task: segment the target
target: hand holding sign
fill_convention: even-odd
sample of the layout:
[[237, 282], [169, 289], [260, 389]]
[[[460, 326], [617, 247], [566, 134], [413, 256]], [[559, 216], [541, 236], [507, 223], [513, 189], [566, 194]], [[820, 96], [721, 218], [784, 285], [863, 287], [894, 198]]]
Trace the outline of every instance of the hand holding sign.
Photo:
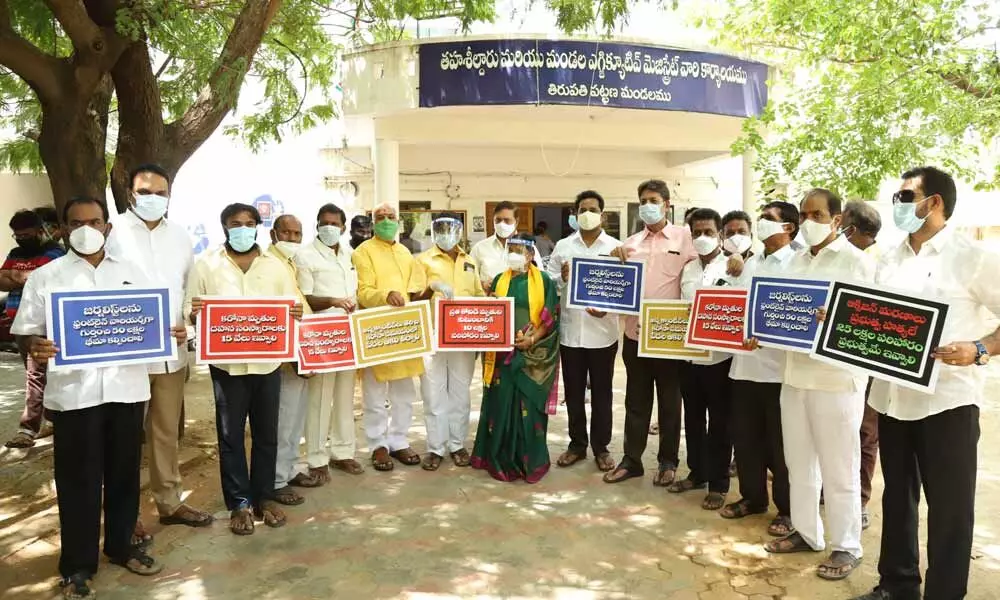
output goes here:
[[300, 303], [295, 303], [290, 310], [290, 315], [293, 319], [297, 320], [301, 320], [303, 313], [303, 305]]
[[387, 299], [387, 305], [395, 307], [401, 307], [405, 305], [405, 301], [403, 297], [398, 291], [393, 291], [388, 294]]
[[171, 328], [171, 336], [175, 339], [178, 346], [184, 344], [187, 340], [187, 332], [186, 327], [182, 326], [176, 326]]
[[942, 361], [949, 365], [956, 366], [969, 366], [975, 364], [978, 353], [975, 343], [971, 342], [959, 342], [945, 345], [934, 349], [932, 355], [934, 359]]
[[196, 297], [192, 299], [191, 308], [191, 312], [189, 318], [191, 323], [196, 323], [199, 316], [204, 306], [204, 302], [201, 297]]
[[626, 262], [634, 251], [633, 249], [623, 246], [619, 246], [611, 251], [609, 254], [612, 257], [618, 258], [622, 263]]
[[51, 359], [57, 355], [59, 350], [51, 340], [40, 337], [35, 336], [31, 337], [30, 354], [33, 360], [40, 364], [45, 364]]

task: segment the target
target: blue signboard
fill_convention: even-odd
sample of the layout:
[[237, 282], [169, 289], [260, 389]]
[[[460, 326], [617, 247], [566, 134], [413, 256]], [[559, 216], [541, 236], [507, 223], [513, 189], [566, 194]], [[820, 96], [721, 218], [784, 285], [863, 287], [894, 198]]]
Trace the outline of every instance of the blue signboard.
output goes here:
[[504, 104], [562, 104], [697, 112], [740, 117], [760, 116], [767, 102], [768, 65], [721, 55], [648, 46], [590, 41], [516, 40], [507, 39], [421, 44], [419, 58], [419, 102], [421, 107]]
[[583, 309], [592, 308], [599, 311], [635, 315], [640, 315], [644, 288], [644, 263], [632, 261], [622, 263], [619, 259], [599, 257], [590, 258], [574, 257], [571, 261], [567, 305], [571, 308]]
[[171, 313], [168, 289], [137, 289], [131, 289], [52, 292], [48, 304], [47, 323], [50, 336], [59, 352], [49, 365], [53, 369], [98, 365], [115, 365], [156, 362], [177, 359], [177, 347], [171, 334]]
[[753, 277], [750, 288], [749, 314], [747, 325], [747, 337], [756, 338], [760, 345], [807, 353], [811, 352], [819, 329], [816, 312], [825, 305], [829, 292], [830, 282], [821, 281], [764, 277]]

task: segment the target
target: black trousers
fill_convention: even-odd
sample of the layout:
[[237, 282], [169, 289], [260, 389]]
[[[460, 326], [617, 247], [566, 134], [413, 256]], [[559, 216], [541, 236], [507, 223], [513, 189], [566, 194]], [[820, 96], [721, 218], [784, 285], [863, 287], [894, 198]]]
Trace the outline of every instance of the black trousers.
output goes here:
[[[280, 388], [280, 374], [278, 370], [266, 375], [251, 375], [233, 376], [218, 368], [210, 367], [216, 405], [216, 422], [219, 447], [221, 482], [225, 503], [230, 511], [240, 508], [258, 508], [261, 502], [272, 497], [276, 472], [278, 419]], [[244, 437], [248, 416], [251, 430], [251, 461], [248, 473]]]
[[689, 471], [688, 479], [698, 484], [708, 483], [709, 491], [727, 494], [730, 487], [729, 469], [733, 453], [733, 444], [730, 432], [731, 383], [729, 372], [732, 360], [728, 359], [715, 365], [705, 365], [690, 363], [681, 363], [680, 389], [683, 399], [685, 436]]
[[[612, 411], [614, 362], [619, 347], [617, 342], [605, 348], [579, 348], [560, 345], [560, 351], [570, 440], [569, 450], [586, 456], [587, 448], [591, 446], [595, 456], [608, 452], [608, 446], [611, 442], [613, 422]], [[589, 438], [585, 401], [588, 373], [591, 385], [591, 416]]]
[[902, 600], [918, 599], [921, 579], [919, 569], [918, 512], [921, 484], [928, 504], [927, 571], [923, 597], [927, 600], [957, 600], [966, 597], [973, 537], [977, 464], [977, 447], [980, 434], [979, 407], [969, 405], [949, 410], [917, 421], [903, 421], [879, 414], [880, 457], [885, 485], [883, 496], [883, 524], [879, 565], [880, 586]]
[[677, 468], [681, 423], [681, 398], [679, 386], [679, 369], [680, 361], [637, 357], [638, 343], [625, 336], [623, 340], [622, 350], [627, 376], [625, 404], [626, 408], [624, 454], [621, 466], [635, 473], [643, 473], [642, 457], [648, 440], [655, 391], [657, 399], [657, 409], [660, 432], [657, 459], [659, 465], [673, 469]]
[[59, 570], [62, 577], [67, 578], [77, 574], [94, 575], [98, 568], [103, 498], [104, 534], [104, 554], [114, 560], [127, 559], [139, 510], [141, 439], [145, 402], [137, 403], [109, 403], [77, 410], [49, 411], [54, 428], [54, 473], [59, 511], [61, 546]]
[[739, 484], [742, 500], [748, 504], [752, 510], [766, 510], [769, 505], [767, 473], [769, 469], [773, 476], [772, 485], [773, 500], [779, 516], [790, 516], [789, 477], [784, 455], [781, 421], [780, 396], [781, 384], [732, 380], [731, 430], [734, 444]]

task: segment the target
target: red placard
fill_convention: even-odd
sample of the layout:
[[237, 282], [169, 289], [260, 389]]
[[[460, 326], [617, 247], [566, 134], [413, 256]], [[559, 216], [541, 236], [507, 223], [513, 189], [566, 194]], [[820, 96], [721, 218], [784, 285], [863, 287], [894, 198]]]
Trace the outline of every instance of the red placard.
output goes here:
[[289, 298], [239, 298], [205, 297], [203, 308], [198, 317], [198, 351], [197, 360], [198, 364], [291, 362], [296, 359], [296, 323], [289, 313], [297, 300]]
[[513, 298], [464, 298], [446, 299], [438, 298], [436, 302], [435, 351], [511, 351], [514, 343], [514, 307]]
[[748, 295], [748, 289], [706, 288], [696, 290], [692, 305], [692, 315], [690, 319], [685, 343], [686, 347], [714, 350], [725, 350], [729, 352], [745, 352], [743, 345]]
[[333, 372], [356, 368], [356, 360], [349, 315], [324, 315], [304, 315], [298, 326], [298, 370], [299, 374]]

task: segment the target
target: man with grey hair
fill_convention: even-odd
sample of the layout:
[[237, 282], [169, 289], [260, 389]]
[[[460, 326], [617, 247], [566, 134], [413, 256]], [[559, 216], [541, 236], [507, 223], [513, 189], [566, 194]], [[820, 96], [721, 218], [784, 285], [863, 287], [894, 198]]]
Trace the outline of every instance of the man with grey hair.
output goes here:
[[843, 219], [841, 227], [841, 231], [854, 246], [878, 259], [877, 252], [875, 245], [877, 236], [881, 228], [881, 218], [878, 212], [868, 201], [854, 200], [846, 203], [843, 210]]

